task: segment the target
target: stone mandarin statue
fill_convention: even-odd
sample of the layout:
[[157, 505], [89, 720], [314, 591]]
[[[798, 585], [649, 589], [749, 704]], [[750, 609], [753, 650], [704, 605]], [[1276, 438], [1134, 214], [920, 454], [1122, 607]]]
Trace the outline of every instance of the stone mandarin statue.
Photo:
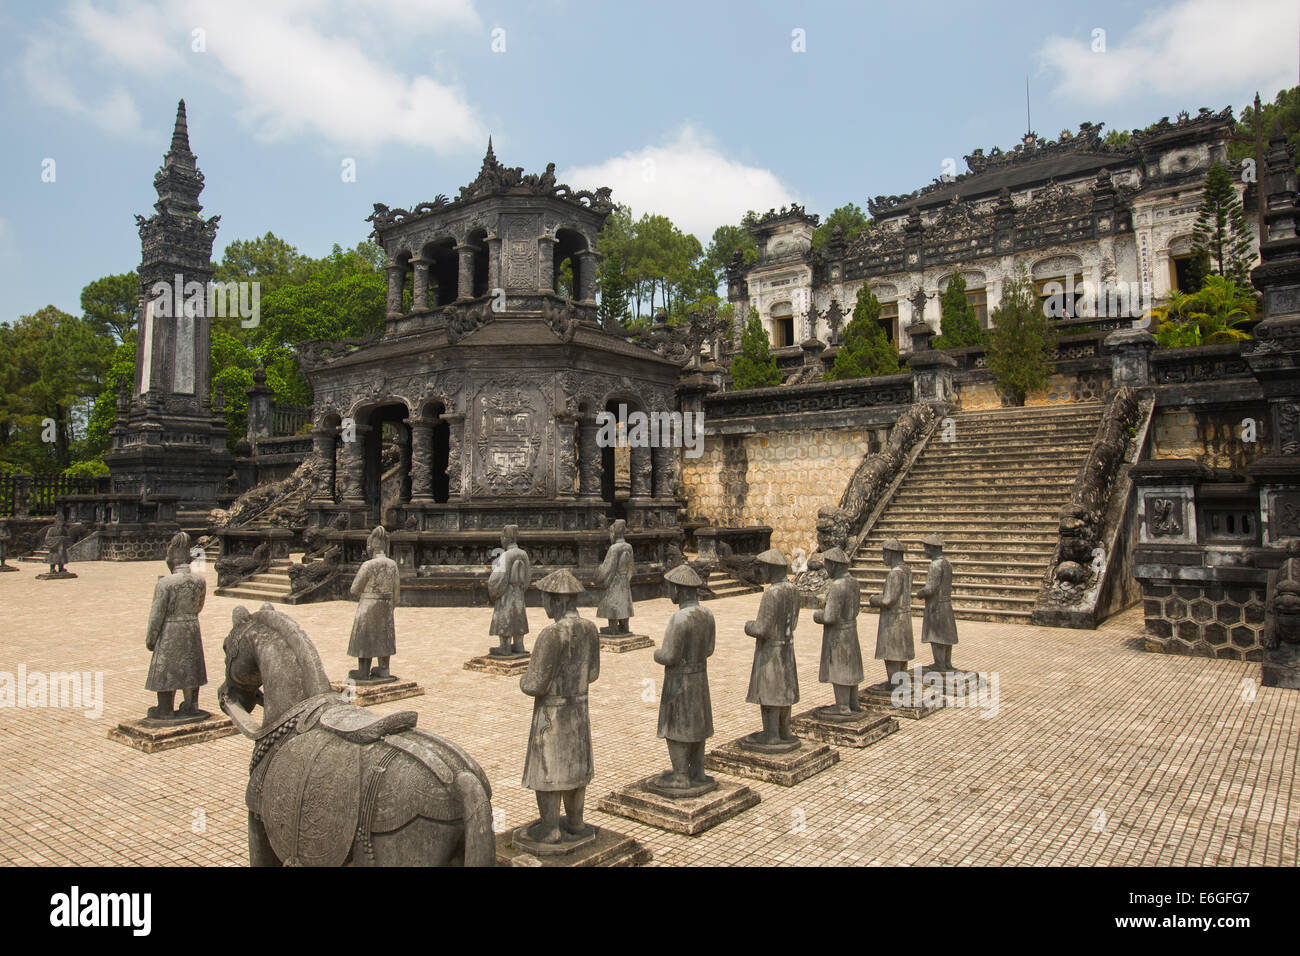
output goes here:
[[[587, 696], [589, 684], [598, 679], [600, 666], [599, 634], [595, 624], [578, 616], [577, 597], [584, 590], [570, 570], [562, 567], [538, 582], [545, 612], [552, 622], [537, 636], [527, 670], [520, 683], [521, 691], [535, 699], [522, 785], [535, 792], [541, 819], [522, 829], [533, 843], [558, 845], [594, 835], [595, 829], [583, 823], [585, 791], [594, 771]], [[567, 815], [559, 814], [562, 801]]]
[[[154, 720], [195, 720], [209, 716], [197, 707], [199, 688], [207, 683], [206, 667], [198, 618], [205, 602], [206, 581], [190, 569], [189, 535], [181, 531], [170, 540], [166, 554], [166, 562], [171, 574], [159, 578], [155, 587], [146, 633], [146, 648], [153, 652], [145, 687], [157, 694], [157, 706], [148, 708], [147, 717]], [[173, 708], [176, 690], [183, 690], [183, 702], [179, 711]]]
[[56, 515], [53, 523], [46, 533], [46, 544], [49, 553], [48, 562], [50, 569], [50, 574], [66, 574], [67, 570], [69, 537], [64, 516], [60, 510]]
[[489, 654], [497, 656], [521, 655], [525, 653], [523, 637], [528, 631], [525, 603], [525, 593], [531, 579], [531, 565], [527, 553], [518, 546], [518, 526], [508, 524], [502, 529], [501, 543], [504, 550], [494, 563], [488, 581], [488, 593], [495, 606], [488, 635], [498, 637], [500, 646], [490, 649]]
[[830, 582], [827, 590], [824, 609], [813, 612], [814, 621], [823, 625], [823, 635], [819, 681], [833, 684], [835, 704], [820, 709], [819, 715], [828, 719], [850, 719], [861, 715], [862, 710], [859, 704], [859, 688], [864, 676], [861, 652], [856, 620], [860, 610], [860, 585], [849, 572], [850, 560], [842, 548], [836, 547], [823, 553], [822, 557]]
[[666, 740], [672, 769], [646, 781], [646, 788], [663, 796], [695, 796], [714, 790], [718, 783], [703, 770], [705, 743], [714, 733], [706, 660], [715, 650], [715, 622], [712, 612], [698, 603], [698, 592], [703, 582], [687, 563], [667, 571], [664, 577], [669, 586], [669, 596], [678, 607], [668, 622], [662, 646], [653, 654], [655, 662], [665, 667], [657, 736]]
[[[394, 616], [394, 608], [400, 597], [399, 569], [395, 561], [388, 557], [388, 537], [385, 529], [381, 526], [374, 528], [367, 541], [367, 559], [358, 570], [350, 589], [351, 596], [359, 600], [347, 650], [348, 656], [358, 658], [358, 667], [348, 675], [354, 681], [391, 681], [390, 660], [396, 650]], [[371, 659], [377, 659], [377, 666], [371, 669]]]
[[17, 571], [18, 569], [6, 564], [9, 543], [12, 541], [12, 533], [7, 519], [0, 518], [0, 571]]
[[911, 597], [911, 572], [904, 560], [904, 547], [898, 539], [885, 540], [882, 547], [884, 563], [889, 567], [882, 593], [870, 597], [869, 605], [879, 608], [878, 635], [874, 657], [886, 661], [887, 683], [893, 684], [895, 673], [906, 672], [908, 663], [915, 655], [910, 609]]
[[757, 640], [746, 702], [760, 705], [763, 729], [742, 739], [741, 745], [750, 749], [780, 752], [796, 749], [801, 741], [790, 732], [790, 710], [799, 697], [793, 638], [799, 615], [799, 594], [794, 585], [787, 580], [789, 561], [778, 549], [770, 549], [757, 556], [756, 562], [765, 569], [769, 586], [763, 594], [756, 619], [745, 624], [745, 633]]
[[952, 575], [951, 565], [943, 553], [944, 542], [938, 534], [931, 534], [922, 539], [926, 557], [930, 560], [925, 583], [917, 594], [925, 601], [922, 634], [922, 643], [931, 643], [935, 669], [944, 672], [953, 670], [952, 657], [952, 646], [958, 643], [956, 623], [951, 601]]
[[613, 522], [609, 530], [611, 544], [597, 573], [597, 582], [604, 590], [596, 615], [609, 621], [603, 633], [610, 635], [620, 635], [629, 633], [629, 621], [633, 614], [633, 605], [631, 589], [631, 577], [634, 566], [633, 547], [625, 541], [626, 523], [622, 518]]

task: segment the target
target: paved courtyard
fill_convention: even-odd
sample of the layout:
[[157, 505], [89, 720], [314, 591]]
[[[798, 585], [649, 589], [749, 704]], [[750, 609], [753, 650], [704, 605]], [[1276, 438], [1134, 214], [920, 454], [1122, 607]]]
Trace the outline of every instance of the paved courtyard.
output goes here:
[[[1134, 609], [1095, 632], [964, 622], [955, 656], [958, 666], [997, 674], [997, 710], [950, 709], [914, 722], [867, 750], [842, 749], [836, 766], [792, 788], [749, 781], [763, 799], [757, 807], [697, 837], [678, 836], [593, 810], [600, 795], [667, 766], [666, 747], [655, 736], [660, 675], [649, 650], [605, 656], [591, 699], [596, 776], [587, 792], [592, 821], [634, 835], [653, 851], [655, 865], [1063, 864], [1068, 865], [1296, 865], [1300, 815], [1296, 767], [1300, 743], [1300, 693], [1257, 687], [1259, 664], [1157, 655], [1140, 650], [1141, 613]], [[244, 789], [252, 743], [238, 736], [148, 756], [106, 738], [120, 719], [139, 717], [153, 697], [142, 689], [149, 658], [143, 642], [150, 595], [163, 563], [76, 563], [77, 580], [36, 582], [37, 565], [0, 578], [0, 672], [102, 671], [103, 714], [88, 718], [80, 708], [0, 708], [0, 861], [12, 864], [242, 864], [246, 862]], [[519, 786], [531, 705], [514, 679], [466, 671], [461, 664], [486, 650], [490, 609], [398, 608], [396, 674], [420, 681], [427, 695], [379, 706], [381, 710], [416, 709], [423, 727], [452, 738], [482, 763], [509, 828], [534, 817], [534, 795]], [[718, 622], [718, 649], [710, 664], [717, 744], [757, 728], [757, 707], [744, 703], [753, 643], [742, 631], [759, 601], [751, 595], [710, 603]], [[331, 676], [343, 676], [353, 603], [284, 608], [312, 637]], [[210, 595], [201, 618], [210, 680], [199, 701], [211, 710], [223, 670], [221, 646], [237, 601]], [[816, 683], [821, 630], [804, 611], [796, 639], [803, 709], [829, 699], [829, 688]], [[635, 625], [659, 641], [672, 605], [663, 599], [638, 605]], [[860, 621], [867, 657], [874, 643], [875, 617], [864, 613]], [[541, 609], [529, 609], [534, 635], [545, 623]]]

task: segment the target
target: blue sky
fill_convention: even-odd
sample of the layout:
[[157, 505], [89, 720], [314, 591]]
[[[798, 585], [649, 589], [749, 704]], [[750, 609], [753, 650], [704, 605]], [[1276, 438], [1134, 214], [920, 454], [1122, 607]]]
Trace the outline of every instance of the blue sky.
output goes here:
[[[1170, 2], [740, 2], [479, 2], [475, 0], [11, 0], [0, 6], [0, 129], [0, 322], [51, 304], [76, 313], [82, 286], [99, 276], [133, 269], [141, 255], [133, 215], [152, 212], [152, 178], [167, 147], [177, 99], [187, 101], [191, 142], [207, 181], [204, 213], [222, 215], [214, 259], [229, 241], [274, 232], [313, 256], [364, 239], [373, 202], [405, 207], [455, 190], [476, 174], [490, 132], [501, 161], [539, 172], [549, 160], [575, 189], [608, 185], [634, 212], [661, 211], [706, 243], [715, 225], [794, 200], [823, 215], [842, 203], [916, 189], [976, 147], [1013, 146], [1025, 131], [1025, 77], [1031, 81], [1033, 128], [1046, 137], [1089, 120], [1127, 129], [1202, 106], [1240, 110], [1258, 88], [1265, 97], [1297, 83], [1300, 6], [1295, 0], [1174, 0]], [[355, 160], [356, 182], [340, 176], [346, 159]], [[54, 159], [54, 182], [41, 181], [46, 159]]]

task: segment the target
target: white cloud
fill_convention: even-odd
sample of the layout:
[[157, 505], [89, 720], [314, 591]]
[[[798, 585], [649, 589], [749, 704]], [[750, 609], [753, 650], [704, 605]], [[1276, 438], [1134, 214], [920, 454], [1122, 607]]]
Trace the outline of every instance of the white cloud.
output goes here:
[[795, 195], [770, 170], [749, 166], [725, 156], [704, 132], [689, 124], [681, 128], [672, 142], [662, 146], [648, 146], [592, 165], [580, 166], [563, 171], [561, 179], [577, 189], [611, 186], [614, 200], [630, 207], [636, 217], [648, 212], [665, 215], [682, 230], [693, 234], [706, 246], [718, 225], [738, 223], [748, 209], [760, 211], [790, 203]]
[[128, 136], [138, 135], [142, 130], [141, 116], [130, 93], [119, 84], [104, 88], [96, 84], [87, 84], [87, 88], [79, 89], [70, 78], [70, 63], [74, 60], [66, 46], [54, 43], [44, 37], [32, 37], [20, 56], [17, 66], [24, 85], [40, 102], [65, 112], [113, 134]]
[[[1085, 37], [1048, 36], [1038, 52], [1043, 70], [1060, 73], [1054, 92], [1080, 102], [1099, 104], [1114, 102], [1149, 93], [1186, 98], [1190, 107], [1204, 105], [1217, 109], [1243, 92], [1257, 88], [1270, 100], [1274, 91], [1296, 85], [1296, 37], [1300, 27], [1300, 6], [1293, 0], [1183, 0], [1149, 12], [1128, 32], [1107, 29], [1104, 52], [1094, 52], [1091, 32]], [[1104, 21], [1095, 26], [1106, 29]]]

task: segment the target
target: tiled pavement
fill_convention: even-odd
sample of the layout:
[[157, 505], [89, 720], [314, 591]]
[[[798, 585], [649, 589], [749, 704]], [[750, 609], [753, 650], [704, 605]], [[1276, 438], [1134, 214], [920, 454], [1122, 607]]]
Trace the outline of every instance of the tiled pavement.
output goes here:
[[[956, 708], [901, 725], [902, 730], [863, 752], [842, 748], [838, 765], [792, 788], [750, 782], [763, 796], [759, 806], [698, 837], [677, 836], [591, 810], [592, 820], [637, 836], [663, 865], [1055, 864], [1296, 865], [1300, 812], [1295, 773], [1300, 741], [1300, 693], [1258, 687], [1259, 664], [1157, 655], [1140, 650], [1141, 613], [1134, 609], [1094, 633], [963, 621], [957, 664], [998, 675], [998, 713]], [[102, 717], [89, 718], [77, 709], [0, 709], [0, 861], [13, 864], [242, 864], [246, 861], [244, 793], [251, 743], [238, 736], [149, 756], [106, 739], [119, 719], [141, 716], [151, 696], [142, 689], [149, 656], [143, 645], [144, 622], [159, 563], [83, 563], [77, 580], [38, 582], [32, 565], [0, 578], [0, 671], [103, 671], [105, 698]], [[483, 764], [508, 827], [533, 818], [534, 796], [519, 786], [531, 704], [512, 679], [462, 670], [463, 661], [486, 650], [489, 609], [399, 608], [397, 674], [419, 680], [427, 696], [381, 705], [380, 710], [418, 709], [421, 726], [454, 739]], [[588, 793], [589, 808], [609, 790], [667, 766], [666, 748], [655, 736], [659, 669], [646, 650], [604, 657], [591, 697], [596, 774]], [[757, 594], [709, 603], [718, 620], [718, 650], [710, 664], [717, 744], [756, 728], [757, 708], [744, 702], [753, 646], [742, 627], [757, 607]], [[332, 677], [343, 676], [353, 604], [333, 603], [286, 609], [313, 638]], [[222, 644], [236, 600], [210, 597], [202, 617], [210, 681], [200, 701], [211, 708], [222, 675]], [[820, 630], [805, 610], [796, 641], [804, 709], [830, 697], [816, 680]], [[635, 623], [658, 640], [672, 605], [660, 599], [638, 605]], [[860, 625], [868, 658], [874, 642], [875, 617], [864, 614]], [[545, 623], [540, 609], [529, 609], [534, 634]], [[869, 660], [869, 678], [884, 668]]]

